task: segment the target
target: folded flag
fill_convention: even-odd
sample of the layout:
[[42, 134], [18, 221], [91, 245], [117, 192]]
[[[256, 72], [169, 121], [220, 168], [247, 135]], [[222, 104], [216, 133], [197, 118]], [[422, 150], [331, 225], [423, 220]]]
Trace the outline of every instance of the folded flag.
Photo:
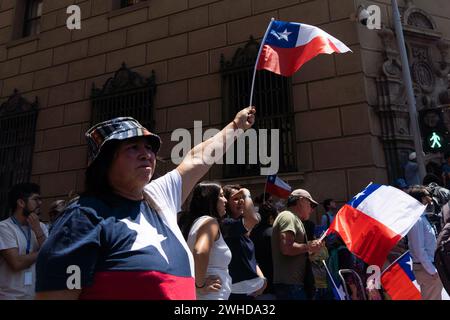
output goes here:
[[366, 189], [359, 193], [340, 209], [332, 223], [327, 233], [334, 232], [338, 233], [350, 251], [368, 264], [382, 266], [388, 254], [396, 243], [407, 234], [412, 227], [418, 220], [424, 211], [426, 206], [404, 192], [396, 188], [389, 186], [374, 184], [370, 184]]
[[381, 282], [383, 287], [390, 296], [392, 300], [421, 300], [420, 288], [415, 278], [413, 271], [413, 262], [408, 250], [390, 265], [386, 270], [384, 270], [381, 276]]
[[340, 279], [335, 279], [330, 272], [329, 268], [324, 260], [321, 261], [324, 265], [327, 272], [328, 279], [330, 284], [331, 284], [331, 288], [335, 299], [333, 300], [349, 300], [344, 290], [342, 282]]
[[281, 179], [275, 175], [270, 175], [272, 176], [268, 176], [266, 184], [266, 192], [267, 192], [280, 198], [284, 199], [288, 198], [292, 190], [291, 186]]
[[343, 53], [351, 51], [344, 43], [317, 27], [305, 24], [273, 20], [266, 34], [265, 40], [257, 64], [257, 70], [265, 69], [283, 76], [290, 76], [294, 73], [305, 63], [319, 54]]

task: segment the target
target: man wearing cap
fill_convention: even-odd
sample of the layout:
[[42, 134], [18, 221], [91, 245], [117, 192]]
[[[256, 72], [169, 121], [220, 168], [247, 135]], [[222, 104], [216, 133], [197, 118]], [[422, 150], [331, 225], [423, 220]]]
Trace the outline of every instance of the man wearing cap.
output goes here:
[[213, 162], [212, 158], [224, 153], [236, 136], [254, 124], [255, 108], [249, 107], [240, 111], [224, 129], [211, 138], [194, 147], [177, 168], [157, 179], [151, 181], [156, 165], [156, 156], [161, 144], [159, 136], [150, 132], [131, 117], [117, 118], [97, 124], [86, 132], [89, 150], [89, 163], [86, 172], [85, 192], [68, 206], [56, 222], [46, 243], [41, 250], [36, 265], [37, 275], [36, 290], [38, 299], [133, 299], [137, 300], [152, 299], [195, 299], [194, 265], [192, 255], [177, 224], [177, 213], [198, 180], [206, 174]]
[[275, 292], [277, 299], [286, 300], [306, 300], [305, 284], [306, 276], [308, 269], [308, 254], [318, 252], [323, 244], [316, 240], [309, 242], [302, 221], [308, 220], [313, 210], [318, 204], [305, 189], [296, 189], [290, 195], [287, 201], [287, 210], [280, 213], [274, 222], [272, 236], [273, 278]]

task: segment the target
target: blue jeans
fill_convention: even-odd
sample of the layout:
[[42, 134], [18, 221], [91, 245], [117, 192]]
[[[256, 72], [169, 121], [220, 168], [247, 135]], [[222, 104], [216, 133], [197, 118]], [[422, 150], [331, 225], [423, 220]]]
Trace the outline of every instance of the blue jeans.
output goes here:
[[303, 286], [299, 285], [285, 284], [274, 284], [275, 296], [276, 294], [277, 300], [306, 300], [306, 294], [304, 290]]

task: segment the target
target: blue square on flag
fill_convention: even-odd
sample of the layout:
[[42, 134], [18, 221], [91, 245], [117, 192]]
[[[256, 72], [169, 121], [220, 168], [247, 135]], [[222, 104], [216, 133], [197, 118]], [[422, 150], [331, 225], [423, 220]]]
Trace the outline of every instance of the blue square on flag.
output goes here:
[[273, 21], [272, 25], [266, 40], [265, 44], [272, 45], [283, 48], [294, 48], [296, 45], [300, 27], [300, 24], [296, 23], [292, 23], [280, 21]]

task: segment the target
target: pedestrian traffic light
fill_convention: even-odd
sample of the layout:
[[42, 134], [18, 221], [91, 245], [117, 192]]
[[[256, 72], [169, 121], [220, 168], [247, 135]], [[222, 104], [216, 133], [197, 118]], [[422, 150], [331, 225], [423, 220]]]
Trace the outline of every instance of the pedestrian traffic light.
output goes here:
[[436, 108], [434, 109], [424, 109], [419, 112], [419, 121], [421, 134], [422, 138], [423, 150], [426, 153], [431, 153], [444, 152], [448, 151], [449, 137], [449, 133], [446, 125], [443, 119], [442, 108]]

